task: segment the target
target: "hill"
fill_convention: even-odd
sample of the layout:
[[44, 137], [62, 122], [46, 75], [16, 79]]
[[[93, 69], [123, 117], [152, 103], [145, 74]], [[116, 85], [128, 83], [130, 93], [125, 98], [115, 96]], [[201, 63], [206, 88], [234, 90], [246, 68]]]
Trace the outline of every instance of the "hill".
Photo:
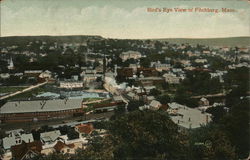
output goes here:
[[250, 46], [250, 37], [230, 37], [228, 38], [210, 38], [198, 39], [180, 38], [174, 38], [158, 39], [156, 40], [162, 41], [166, 41], [170, 43], [180, 44], [184, 43], [188, 43], [192, 45], [201, 44], [199, 45], [217, 46], [221, 46], [219, 47], [225, 46], [232, 47], [236, 46], [243, 47]]
[[81, 36], [75, 35], [72, 35], [68, 36], [16, 36], [4, 37], [0, 37], [1, 44], [3, 41], [4, 43], [9, 45], [22, 44], [20, 43], [27, 44], [29, 42], [34, 41], [41, 40], [39, 41], [44, 41], [48, 43], [52, 42], [67, 43], [81, 43], [87, 40], [100, 39], [104, 39], [100, 36], [91, 36], [87, 35]]

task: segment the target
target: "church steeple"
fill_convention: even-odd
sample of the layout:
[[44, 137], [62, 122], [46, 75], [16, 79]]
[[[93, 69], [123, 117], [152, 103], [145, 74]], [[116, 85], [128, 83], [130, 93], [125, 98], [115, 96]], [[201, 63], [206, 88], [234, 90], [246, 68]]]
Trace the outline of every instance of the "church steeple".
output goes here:
[[15, 69], [14, 68], [14, 64], [12, 58], [12, 56], [8, 62], [9, 66], [8, 64], [8, 69], [11, 70]]

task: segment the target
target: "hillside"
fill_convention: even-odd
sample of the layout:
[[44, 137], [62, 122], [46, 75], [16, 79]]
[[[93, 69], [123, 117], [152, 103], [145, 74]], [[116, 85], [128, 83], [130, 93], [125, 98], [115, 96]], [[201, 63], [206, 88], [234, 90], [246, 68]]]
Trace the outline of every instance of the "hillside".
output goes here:
[[[44, 41], [48, 43], [52, 42], [67, 43], [80, 43], [89, 40], [98, 39], [96, 40], [104, 39], [103, 37], [99, 36], [79, 35], [73, 35], [71, 36], [20, 36], [4, 37], [0, 37], [1, 45], [3, 45], [2, 41], [6, 44], [11, 45], [22, 44], [26, 44], [29, 42], [39, 40]], [[235, 47], [233, 46], [245, 47], [250, 46], [250, 37], [231, 37], [227, 38], [206, 38], [200, 39], [178, 38], [174, 38], [154, 39], [150, 39], [153, 40], [166, 41], [170, 43], [177, 44], [190, 43], [188, 44], [195, 45], [199, 44], [203, 45], [214, 46], [224, 47], [222, 46]]]
[[40, 41], [44, 41], [48, 43], [52, 42], [67, 43], [81, 43], [87, 40], [92, 39], [104, 39], [100, 36], [95, 36], [83, 35], [85, 36], [71, 35], [73, 36], [69, 35], [71, 36], [16, 36], [4, 37], [0, 37], [1, 44], [2, 42], [6, 42], [4, 43], [7, 44], [11, 45], [18, 44], [22, 43], [27, 44], [28, 42], [40, 40]]
[[227, 38], [213, 38], [201, 39], [197, 39], [179, 38], [174, 38], [158, 39], [156, 40], [162, 41], [166, 41], [172, 43], [180, 44], [184, 43], [188, 43], [194, 45], [198, 44], [212, 46], [220, 46], [220, 47], [224, 46], [228, 46], [232, 47], [237, 46], [245, 47], [250, 45], [250, 37], [231, 37]]

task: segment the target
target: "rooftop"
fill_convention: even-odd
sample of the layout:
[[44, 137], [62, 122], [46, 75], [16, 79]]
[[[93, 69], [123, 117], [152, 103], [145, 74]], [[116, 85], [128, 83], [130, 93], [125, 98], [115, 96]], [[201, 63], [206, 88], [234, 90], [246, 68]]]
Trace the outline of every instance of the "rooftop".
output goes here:
[[0, 110], [0, 114], [21, 113], [43, 112], [49, 112], [66, 110], [73, 109], [77, 109], [81, 108], [82, 103], [82, 99], [57, 99], [55, 100], [48, 100], [30, 101], [16, 101], [8, 102], [1, 107]]
[[40, 137], [43, 142], [54, 142], [61, 134], [59, 130], [54, 130], [56, 131], [51, 131], [42, 133], [41, 132]]

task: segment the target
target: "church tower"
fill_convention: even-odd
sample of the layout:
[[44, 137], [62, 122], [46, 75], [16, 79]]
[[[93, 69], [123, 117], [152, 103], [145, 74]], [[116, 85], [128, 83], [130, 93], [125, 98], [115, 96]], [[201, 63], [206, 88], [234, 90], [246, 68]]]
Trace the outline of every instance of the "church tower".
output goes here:
[[13, 70], [14, 68], [14, 64], [12, 58], [12, 56], [8, 62], [8, 67], [6, 67], [10, 70]]

